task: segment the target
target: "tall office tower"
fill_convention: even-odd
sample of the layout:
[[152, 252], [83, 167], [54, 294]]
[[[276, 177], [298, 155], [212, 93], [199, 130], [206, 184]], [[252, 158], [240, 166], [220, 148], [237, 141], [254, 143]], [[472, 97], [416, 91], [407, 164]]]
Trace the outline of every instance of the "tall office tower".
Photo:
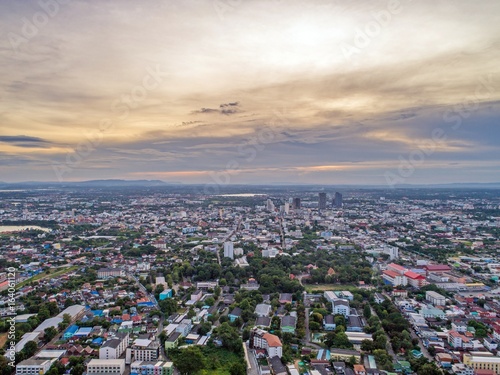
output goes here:
[[287, 202], [285, 202], [284, 206], [284, 210], [285, 214], [289, 214], [290, 204]]
[[266, 209], [269, 211], [273, 211], [275, 210], [275, 206], [272, 200], [271, 199], [267, 199], [266, 205]]
[[233, 242], [229, 241], [224, 243], [224, 257], [228, 257], [229, 258], [234, 259], [234, 255]]
[[320, 193], [319, 194], [319, 198], [318, 207], [321, 211], [322, 210], [326, 209], [326, 204], [327, 200], [326, 193], [322, 192]]
[[297, 197], [293, 199], [293, 209], [300, 209], [301, 207], [301, 199]]
[[336, 192], [335, 194], [333, 203], [334, 207], [339, 208], [341, 208], [343, 205], [342, 193]]

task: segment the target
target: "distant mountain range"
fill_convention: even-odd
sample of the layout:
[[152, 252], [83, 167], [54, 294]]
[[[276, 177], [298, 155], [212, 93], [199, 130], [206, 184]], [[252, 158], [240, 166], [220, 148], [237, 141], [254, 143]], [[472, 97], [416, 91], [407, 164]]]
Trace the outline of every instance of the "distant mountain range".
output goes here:
[[[11, 183], [4, 182], [0, 182], [0, 189], [13, 189], [56, 188], [66, 188], [79, 187], [83, 188], [88, 187], [98, 188], [115, 187], [165, 187], [182, 185], [183, 186], [205, 186], [202, 184], [184, 184], [180, 182], [167, 182], [160, 180], [134, 180], [112, 179], [104, 179], [100, 180], [92, 180], [73, 182], [43, 182], [31, 181]], [[240, 184], [221, 186], [224, 189], [251, 187], [255, 187], [275, 189], [281, 186], [288, 188], [296, 187], [302, 190], [309, 187], [317, 188], [356, 189], [381, 189], [388, 190], [394, 187], [387, 185], [367, 185], [345, 184], [313, 184], [285, 183], [255, 184]], [[493, 182], [491, 183], [457, 183], [435, 184], [407, 184], [395, 185], [394, 188], [402, 189], [500, 189], [500, 182]]]
[[42, 182], [32, 181], [13, 183], [0, 182], [0, 187], [4, 188], [27, 187], [31, 188], [36, 187], [111, 187], [138, 187], [143, 186], [147, 187], [156, 186], [165, 186], [175, 184], [181, 184], [179, 183], [169, 183], [159, 180], [132, 180], [110, 179], [104, 180], [93, 180], [74, 182]]

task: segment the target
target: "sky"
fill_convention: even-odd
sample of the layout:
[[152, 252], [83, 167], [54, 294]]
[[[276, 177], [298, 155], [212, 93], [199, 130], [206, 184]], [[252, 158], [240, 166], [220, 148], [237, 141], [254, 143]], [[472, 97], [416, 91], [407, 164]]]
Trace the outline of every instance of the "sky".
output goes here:
[[405, 0], [365, 1], [315, 0], [194, 0], [176, 1], [0, 0], [0, 181], [75, 181], [95, 179], [148, 179], [197, 184], [369, 184], [386, 185], [500, 181], [500, 1]]

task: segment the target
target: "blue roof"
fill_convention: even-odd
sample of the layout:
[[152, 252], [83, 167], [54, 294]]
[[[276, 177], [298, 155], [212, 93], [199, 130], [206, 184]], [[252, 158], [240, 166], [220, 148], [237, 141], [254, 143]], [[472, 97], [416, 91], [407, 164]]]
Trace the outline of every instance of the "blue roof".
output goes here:
[[79, 328], [77, 325], [72, 325], [70, 326], [66, 329], [66, 330], [64, 334], [66, 335], [67, 334], [71, 334], [71, 335], [75, 333]]
[[99, 345], [103, 343], [104, 339], [101, 337], [97, 337], [99, 338], [96, 338], [93, 340], [92, 341], [93, 344], [95, 344]]
[[120, 323], [120, 324], [124, 321], [121, 319], [116, 318], [112, 320], [111, 323], [118, 323], [116, 324]]

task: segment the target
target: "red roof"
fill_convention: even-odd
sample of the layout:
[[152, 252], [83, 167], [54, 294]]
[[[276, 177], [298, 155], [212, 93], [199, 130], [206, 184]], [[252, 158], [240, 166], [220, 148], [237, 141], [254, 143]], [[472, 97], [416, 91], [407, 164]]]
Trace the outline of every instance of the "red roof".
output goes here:
[[69, 362], [69, 358], [65, 357], [60, 359], [60, 363], [66, 366]]
[[383, 272], [386, 276], [387, 275], [393, 278], [394, 278], [401, 275], [399, 275], [399, 274], [394, 271], [386, 270]]
[[400, 265], [393, 263], [392, 263], [387, 266], [398, 270], [403, 272], [408, 269]]
[[423, 276], [412, 271], [406, 271], [404, 275], [409, 278], [412, 279], [421, 279], [419, 280], [426, 279]]
[[279, 337], [269, 333], [265, 333], [262, 337], [267, 341], [269, 347], [281, 347], [282, 345], [281, 341], [280, 341]]
[[435, 264], [437, 265], [432, 264], [428, 264], [423, 267], [429, 271], [447, 271], [451, 270], [451, 267], [447, 265], [443, 265]]

